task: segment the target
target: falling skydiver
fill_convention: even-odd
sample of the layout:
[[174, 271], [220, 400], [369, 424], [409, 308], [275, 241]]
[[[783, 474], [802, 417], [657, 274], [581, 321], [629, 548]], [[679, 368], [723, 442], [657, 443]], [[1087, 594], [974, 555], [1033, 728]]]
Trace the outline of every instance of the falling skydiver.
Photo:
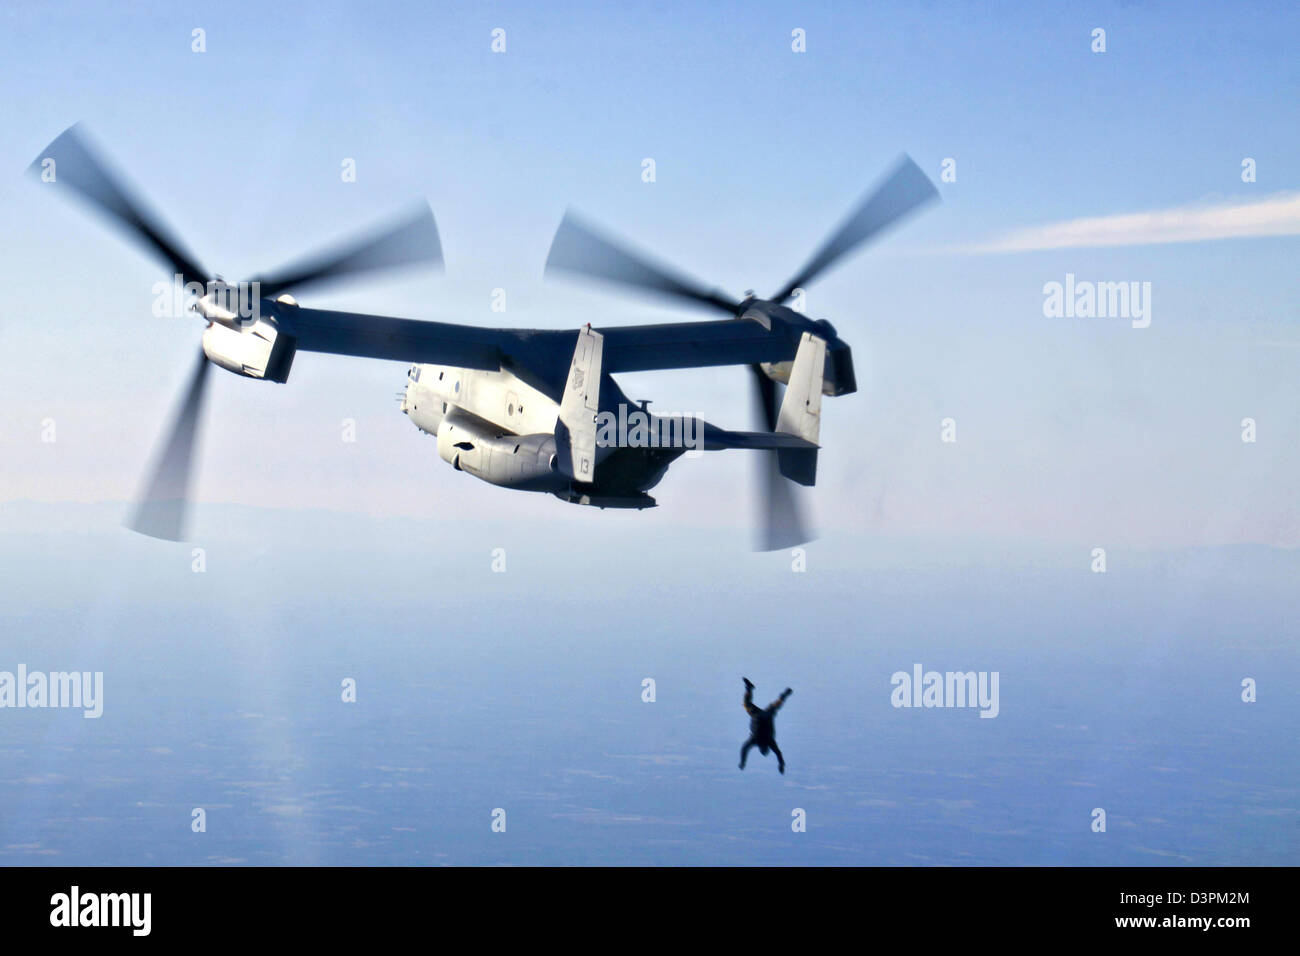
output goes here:
[[784, 774], [785, 768], [784, 756], [774, 740], [774, 720], [777, 712], [792, 693], [792, 689], [787, 687], [776, 700], [769, 704], [765, 710], [755, 706], [752, 700], [754, 685], [748, 678], [742, 678], [745, 685], [744, 708], [751, 718], [751, 735], [741, 748], [739, 768], [744, 770], [749, 751], [753, 746], [758, 746], [762, 755], [766, 756], [770, 748], [778, 758], [779, 773]]

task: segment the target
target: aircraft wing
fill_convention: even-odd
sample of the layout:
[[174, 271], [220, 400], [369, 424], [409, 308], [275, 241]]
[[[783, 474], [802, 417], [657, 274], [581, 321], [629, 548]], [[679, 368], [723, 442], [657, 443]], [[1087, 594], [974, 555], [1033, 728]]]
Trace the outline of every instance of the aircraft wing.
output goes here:
[[497, 371], [501, 364], [502, 345], [513, 340], [514, 333], [510, 331], [463, 325], [325, 310], [294, 308], [281, 312], [297, 342], [298, 350]]
[[729, 365], [746, 365], [761, 362], [774, 362], [792, 359], [798, 347], [779, 332], [769, 330], [749, 319], [724, 320], [606, 328], [600, 329], [604, 337], [604, 368], [609, 373]]
[[[578, 330], [501, 329], [326, 310], [291, 307], [276, 310], [297, 340], [298, 350], [489, 370], [509, 366], [533, 370], [562, 383], [578, 339]], [[603, 328], [603, 370], [608, 373], [776, 362], [794, 359], [798, 343], [747, 318], [727, 320]]]

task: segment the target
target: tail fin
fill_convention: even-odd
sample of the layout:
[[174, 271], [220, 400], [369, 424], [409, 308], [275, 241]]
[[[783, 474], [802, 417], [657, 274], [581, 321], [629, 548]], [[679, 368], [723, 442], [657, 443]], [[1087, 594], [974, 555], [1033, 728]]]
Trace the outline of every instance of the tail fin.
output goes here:
[[[805, 331], [801, 339], [777, 420], [776, 432], [797, 436], [816, 446], [819, 440], [820, 412], [826, 352], [826, 341]], [[800, 484], [810, 486], [815, 484], [817, 452], [815, 448], [784, 448], [777, 451], [781, 474]]]
[[579, 331], [568, 380], [561, 400], [559, 418], [563, 428], [557, 428], [557, 452], [561, 470], [576, 480], [587, 482], [593, 481], [596, 462], [596, 415], [599, 409], [603, 348], [603, 336], [587, 327]]

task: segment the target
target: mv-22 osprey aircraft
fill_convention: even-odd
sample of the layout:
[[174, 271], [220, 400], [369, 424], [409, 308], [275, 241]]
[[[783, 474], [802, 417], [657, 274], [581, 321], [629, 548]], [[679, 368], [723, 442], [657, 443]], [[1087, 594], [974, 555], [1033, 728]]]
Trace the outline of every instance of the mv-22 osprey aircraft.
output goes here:
[[[429, 207], [379, 233], [235, 286], [209, 275], [120, 183], [75, 125], [52, 142], [30, 167], [55, 188], [69, 188], [166, 261], [194, 295], [193, 311], [207, 322], [198, 360], [128, 525], [137, 532], [170, 540], [183, 540], [192, 458], [210, 363], [247, 378], [286, 383], [297, 351], [333, 353], [410, 363], [401, 409], [420, 430], [436, 437], [439, 455], [457, 470], [506, 488], [550, 492], [565, 501], [607, 508], [646, 508], [656, 503], [646, 492], [660, 481], [670, 464], [688, 450], [742, 448], [764, 451], [759, 550], [785, 548], [808, 540], [790, 484], [815, 484], [821, 397], [849, 394], [857, 389], [850, 348], [827, 320], [812, 320], [785, 303], [836, 261], [937, 195], [934, 185], [907, 156], [856, 208], [795, 276], [770, 298], [733, 299], [661, 266], [566, 214], [553, 241], [546, 267], [669, 297], [723, 314], [722, 320], [570, 330], [502, 329], [305, 308], [288, 293], [311, 284], [399, 266], [442, 264], [441, 242]], [[741, 365], [751, 368], [763, 432], [731, 431], [697, 420], [666, 420], [629, 401], [612, 377], [619, 372]], [[632, 435], [609, 424], [636, 421]]]

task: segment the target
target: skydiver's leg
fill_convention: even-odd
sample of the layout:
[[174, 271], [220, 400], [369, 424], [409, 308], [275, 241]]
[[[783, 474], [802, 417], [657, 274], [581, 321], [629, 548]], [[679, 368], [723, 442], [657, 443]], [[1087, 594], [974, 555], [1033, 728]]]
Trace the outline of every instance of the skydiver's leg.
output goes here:
[[739, 766], [742, 771], [745, 767], [749, 751], [756, 743], [752, 735], [744, 744], [741, 749], [740, 756], [740, 762]]
[[751, 716], [759, 712], [757, 707], [753, 705], [753, 689], [754, 685], [746, 679], [744, 679], [746, 688], [743, 703], [745, 712]]
[[784, 774], [785, 768], [785, 762], [781, 751], [773, 740], [770, 745], [772, 750], [778, 758], [779, 773]]

